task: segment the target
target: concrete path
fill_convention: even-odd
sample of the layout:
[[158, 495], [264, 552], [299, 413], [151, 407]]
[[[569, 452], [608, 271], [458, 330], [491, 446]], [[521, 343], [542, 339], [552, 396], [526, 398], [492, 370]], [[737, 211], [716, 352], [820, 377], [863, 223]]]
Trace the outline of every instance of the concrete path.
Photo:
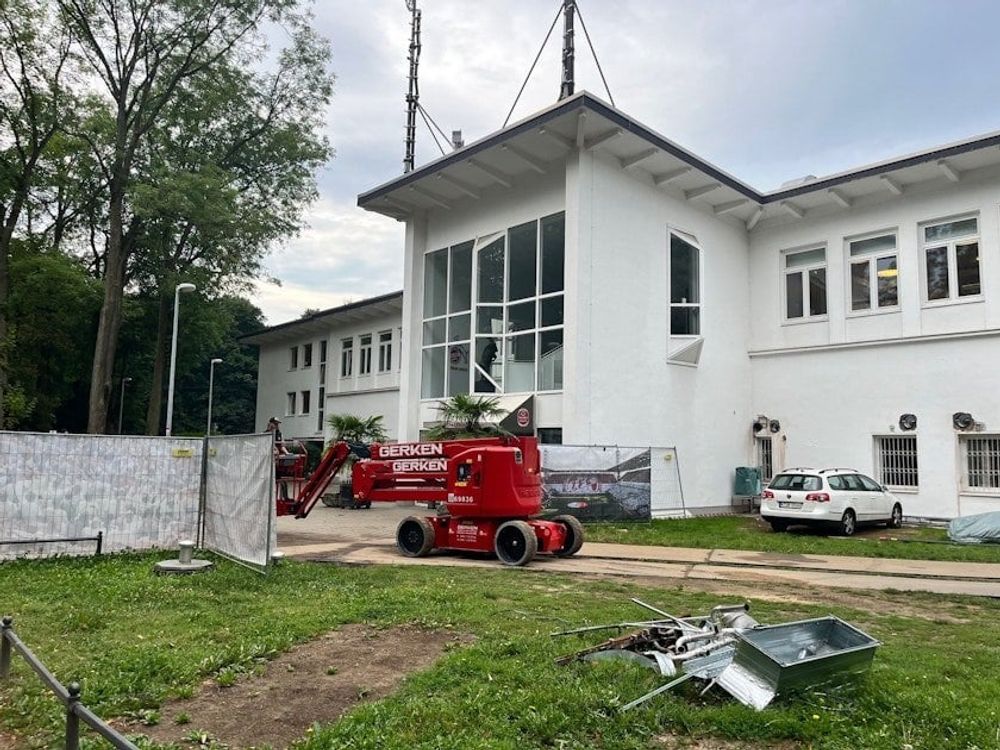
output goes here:
[[[760, 586], [771, 584], [863, 590], [893, 590], [1000, 597], [1000, 564], [924, 561], [825, 555], [792, 555], [760, 552], [596, 543], [586, 543], [576, 557], [565, 559], [540, 556], [523, 570], [528, 571], [714, 581], [729, 581]], [[279, 519], [279, 547], [286, 555], [297, 558], [356, 564], [441, 565], [463, 567], [498, 567], [496, 560], [478, 556], [437, 553], [421, 559], [405, 558], [396, 551], [393, 535], [399, 519], [423, 508], [383, 506], [377, 510], [351, 511], [319, 508], [306, 520]]]

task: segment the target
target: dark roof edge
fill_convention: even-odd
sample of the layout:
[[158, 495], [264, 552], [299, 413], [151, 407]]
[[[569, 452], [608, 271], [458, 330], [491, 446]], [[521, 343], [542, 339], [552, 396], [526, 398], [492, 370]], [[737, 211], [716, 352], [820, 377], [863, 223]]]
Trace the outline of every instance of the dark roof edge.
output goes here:
[[625, 130], [639, 136], [663, 151], [698, 169], [720, 183], [761, 205], [777, 202], [858, 180], [1000, 144], [1000, 132], [989, 134], [868, 165], [828, 176], [800, 185], [767, 192], [761, 192], [657, 133], [586, 91], [581, 92], [541, 112], [427, 164], [359, 195], [356, 204], [363, 208], [380, 197], [457, 163], [468, 159], [504, 141], [541, 126], [573, 109], [587, 108], [606, 118]]
[[317, 320], [330, 315], [359, 309], [371, 305], [389, 301], [397, 297], [402, 298], [403, 290], [365, 299], [360, 301], [322, 310], [305, 317], [261, 329], [257, 331], [238, 337], [237, 341], [242, 341]]

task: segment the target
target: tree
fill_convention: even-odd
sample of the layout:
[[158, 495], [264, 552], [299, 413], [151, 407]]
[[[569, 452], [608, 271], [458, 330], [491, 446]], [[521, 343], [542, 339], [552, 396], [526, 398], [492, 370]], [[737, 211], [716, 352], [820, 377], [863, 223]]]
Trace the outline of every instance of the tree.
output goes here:
[[498, 425], [485, 422], [490, 418], [501, 416], [507, 412], [499, 406], [499, 397], [479, 397], [466, 394], [458, 394], [438, 403], [438, 409], [442, 419], [441, 423], [428, 430], [428, 436], [433, 440], [443, 440], [467, 437], [487, 437], [508, 434]]
[[[111, 393], [111, 380], [122, 316], [126, 268], [142, 223], [130, 220], [133, 167], [144, 140], [185, 83], [210, 72], [215, 64], [252, 39], [262, 21], [270, 15], [277, 19], [296, 7], [295, 0], [56, 0], [79, 53], [107, 97], [114, 123], [111, 143], [101, 143], [85, 131], [80, 133], [91, 145], [108, 185], [107, 236], [103, 273], [103, 297], [95, 344], [89, 396], [88, 432], [104, 432]], [[132, 236], [125, 236], [127, 224]]]
[[8, 338], [8, 308], [10, 289], [10, 256], [16, 230], [29, 199], [39, 165], [52, 139], [59, 130], [67, 100], [62, 80], [69, 49], [67, 38], [54, 25], [49, 5], [39, 0], [0, 0], [0, 426], [4, 423], [5, 391], [8, 380], [7, 353], [10, 349]]
[[336, 442], [343, 441], [354, 443], [368, 444], [378, 442], [385, 442], [388, 438], [383, 422], [383, 417], [379, 415], [364, 417], [360, 417], [348, 414], [332, 414], [328, 419], [328, 423], [333, 431], [332, 441]]

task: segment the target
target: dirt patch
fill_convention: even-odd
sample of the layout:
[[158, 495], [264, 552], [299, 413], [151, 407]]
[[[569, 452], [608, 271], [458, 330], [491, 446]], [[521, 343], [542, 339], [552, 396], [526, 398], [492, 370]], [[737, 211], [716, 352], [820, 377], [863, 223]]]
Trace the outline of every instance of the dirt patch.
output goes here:
[[396, 689], [408, 673], [423, 669], [435, 662], [450, 645], [471, 642], [472, 638], [447, 632], [423, 630], [413, 627], [378, 630], [363, 625], [349, 625], [298, 646], [267, 663], [261, 674], [248, 677], [229, 687], [221, 687], [214, 681], [207, 681], [196, 696], [190, 699], [170, 702], [161, 708], [159, 724], [153, 727], [130, 725], [129, 731], [145, 734], [158, 743], [183, 742], [194, 733], [205, 733], [211, 738], [232, 748], [246, 748], [265, 745], [281, 748], [302, 737], [314, 722], [327, 723], [334, 721], [357, 704], [385, 697]]
[[13, 735], [0, 731], [0, 750], [15, 750], [20, 747], [16, 737]]

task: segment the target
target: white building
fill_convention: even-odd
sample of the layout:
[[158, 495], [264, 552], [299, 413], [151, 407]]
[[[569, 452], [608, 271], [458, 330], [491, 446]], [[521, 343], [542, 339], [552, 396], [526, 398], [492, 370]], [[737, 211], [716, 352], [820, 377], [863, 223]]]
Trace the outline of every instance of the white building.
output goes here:
[[[871, 473], [903, 494], [908, 516], [945, 517], [1000, 508], [1000, 340], [1000, 133], [818, 179], [810, 177], [774, 192], [759, 192], [584, 91], [552, 107], [359, 196], [360, 207], [406, 222], [397, 428], [400, 439], [417, 439], [444, 395], [467, 392], [497, 394], [509, 409], [534, 394], [536, 428], [543, 439], [575, 444], [676, 446], [688, 507], [728, 506], [734, 466], [852, 466]], [[290, 349], [306, 341], [298, 322], [263, 333], [258, 425], [272, 412], [297, 412], [282, 401], [320, 380], [289, 365]], [[326, 335], [333, 363], [359, 350], [359, 334], [400, 329], [390, 316]], [[328, 383], [326, 411], [368, 405], [358, 374], [351, 374], [349, 396]], [[316, 415], [286, 420], [286, 435], [317, 430]], [[969, 430], [954, 429], [954, 413], [972, 414]], [[901, 428], [901, 415], [916, 415], [916, 430]]]
[[361, 416], [382, 415], [388, 434], [396, 434], [398, 430], [402, 291], [322, 311], [297, 320], [275, 326], [244, 338], [242, 342], [259, 345], [259, 355], [256, 429], [263, 432], [270, 417], [277, 416], [281, 421], [284, 439], [324, 440], [329, 438], [328, 415], [339, 413]]

